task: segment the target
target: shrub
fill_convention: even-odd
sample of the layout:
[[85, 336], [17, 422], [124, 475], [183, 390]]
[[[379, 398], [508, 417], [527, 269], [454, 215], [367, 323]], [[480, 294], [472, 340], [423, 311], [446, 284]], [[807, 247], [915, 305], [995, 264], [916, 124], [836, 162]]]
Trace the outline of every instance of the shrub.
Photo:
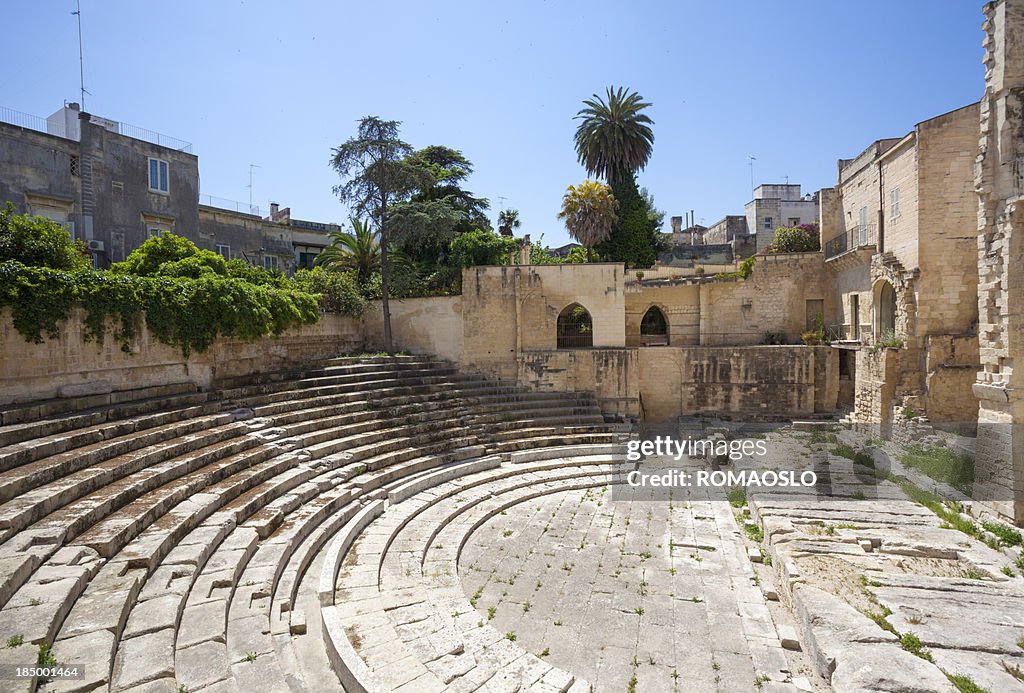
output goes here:
[[226, 263], [222, 256], [209, 250], [197, 250], [196, 254], [179, 260], [166, 262], [160, 265], [154, 274], [158, 276], [197, 278], [210, 275], [228, 276]]
[[9, 201], [0, 212], [0, 262], [13, 260], [28, 266], [46, 267], [58, 270], [81, 270], [91, 267], [91, 260], [83, 242], [72, 240], [70, 235], [60, 224], [46, 218], [15, 214], [14, 206]]
[[292, 281], [296, 289], [305, 293], [318, 295], [320, 309], [325, 312], [356, 316], [364, 311], [366, 302], [360, 293], [354, 272], [336, 272], [317, 267], [312, 270], [299, 270]]
[[483, 231], [479, 229], [474, 229], [456, 237], [450, 244], [450, 262], [459, 267], [469, 267], [481, 265], [498, 265], [512, 252], [518, 248], [519, 242], [514, 239], [502, 236], [492, 231]]
[[285, 288], [288, 284], [288, 280], [280, 270], [272, 270], [256, 265], [250, 264], [241, 259], [237, 258], [227, 262], [226, 267], [228, 276], [246, 281], [253, 284]]
[[161, 265], [186, 259], [199, 254], [199, 249], [192, 241], [169, 232], [165, 232], [161, 235], [148, 238], [141, 246], [133, 251], [124, 262], [113, 264], [112, 272], [132, 274], [140, 276], [152, 276], [156, 274]]
[[815, 252], [820, 250], [820, 238], [817, 224], [802, 224], [796, 227], [781, 227], [776, 229], [772, 244], [766, 249], [770, 253], [790, 253]]
[[67, 272], [9, 261], [0, 264], [0, 306], [12, 306], [14, 327], [29, 341], [42, 342], [44, 334], [52, 338], [59, 336], [58, 323], [67, 318], [72, 308], [80, 304], [85, 310], [85, 339], [102, 340], [110, 325], [123, 350], [129, 351], [131, 340], [137, 333], [139, 319], [145, 310], [147, 325], [158, 340], [181, 349], [186, 357], [193, 350], [204, 351], [218, 335], [252, 339], [268, 334], [279, 334], [292, 325], [314, 323], [319, 317], [317, 296], [297, 290], [256, 285], [234, 278], [205, 273], [197, 279], [164, 276], [146, 277], [100, 271]]

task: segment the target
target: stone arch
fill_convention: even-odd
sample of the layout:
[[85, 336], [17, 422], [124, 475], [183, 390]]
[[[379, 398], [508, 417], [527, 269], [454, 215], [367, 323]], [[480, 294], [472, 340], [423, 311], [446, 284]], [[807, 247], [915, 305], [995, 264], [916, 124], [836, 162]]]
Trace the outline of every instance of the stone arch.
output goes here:
[[651, 304], [643, 315], [640, 325], [641, 344], [647, 346], [669, 344], [669, 324], [665, 311], [660, 306]]
[[593, 322], [590, 312], [581, 304], [574, 302], [565, 307], [558, 316], [556, 330], [556, 340], [557, 348], [588, 348], [593, 346]]
[[887, 280], [880, 280], [876, 285], [874, 290], [875, 334], [876, 340], [880, 340], [886, 335], [897, 336], [897, 297], [895, 287]]

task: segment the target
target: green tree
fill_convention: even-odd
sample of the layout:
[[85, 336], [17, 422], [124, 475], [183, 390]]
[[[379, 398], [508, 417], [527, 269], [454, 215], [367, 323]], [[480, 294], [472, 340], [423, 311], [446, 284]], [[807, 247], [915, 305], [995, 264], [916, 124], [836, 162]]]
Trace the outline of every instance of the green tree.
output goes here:
[[350, 270], [354, 271], [359, 281], [364, 281], [381, 268], [379, 233], [373, 230], [369, 222], [353, 217], [351, 220], [353, 231], [336, 231], [329, 234], [331, 242], [317, 257], [314, 264], [329, 270], [340, 271]]
[[654, 137], [650, 126], [654, 122], [642, 111], [652, 104], [643, 101], [640, 95], [622, 88], [608, 87], [606, 101], [596, 94], [583, 102], [584, 106], [577, 114], [576, 119], [582, 120], [575, 134], [575, 145], [579, 161], [586, 169], [589, 174], [603, 178], [613, 186], [630, 178], [645, 167], [652, 153]]
[[564, 260], [552, 252], [549, 246], [544, 243], [544, 237], [542, 233], [538, 240], [530, 244], [530, 256], [529, 260], [531, 265], [544, 265], [563, 264]]
[[79, 270], [91, 267], [91, 260], [83, 243], [72, 240], [69, 233], [58, 223], [46, 218], [15, 214], [14, 205], [8, 202], [0, 212], [0, 261], [15, 260], [27, 266], [47, 267], [62, 270]]
[[468, 267], [482, 265], [494, 265], [501, 264], [519, 245], [517, 241], [490, 231], [485, 231], [477, 229], [460, 235], [451, 242], [451, 262], [459, 267]]
[[124, 262], [116, 263], [112, 266], [112, 271], [121, 274], [130, 274], [140, 276], [155, 276], [168, 264], [163, 276], [185, 276], [195, 278], [204, 273], [227, 275], [225, 260], [219, 255], [208, 250], [201, 250], [189, 239], [164, 231], [161, 235], [151, 237], [129, 254]]
[[411, 199], [420, 202], [443, 200], [462, 213], [462, 218], [453, 231], [458, 234], [477, 229], [488, 231], [493, 229], [486, 213], [489, 208], [489, 201], [485, 198], [478, 198], [461, 186], [473, 171], [472, 163], [459, 151], [442, 145], [432, 145], [416, 151], [409, 159], [409, 163], [422, 167], [431, 172], [432, 182]]
[[391, 229], [385, 223], [392, 205], [409, 199], [417, 192], [430, 187], [434, 180], [429, 170], [408, 160], [413, 148], [398, 137], [400, 122], [383, 120], [375, 116], [366, 116], [359, 121], [357, 134], [332, 151], [331, 165], [344, 182], [334, 187], [334, 191], [344, 203], [348, 204], [356, 216], [368, 215], [374, 222], [380, 235], [381, 279], [381, 295], [384, 326], [384, 347], [386, 351], [393, 351], [388, 284], [390, 269], [389, 254], [389, 237]]
[[518, 210], [512, 209], [501, 211], [498, 216], [498, 221], [499, 233], [503, 236], [509, 237], [514, 236], [514, 232], [521, 227]]
[[637, 186], [635, 179], [631, 177], [612, 185], [613, 196], [619, 201], [618, 220], [613, 226], [607, 239], [595, 248], [606, 261], [622, 262], [632, 267], [643, 268], [653, 266], [656, 260], [656, 254], [664, 245], [664, 240], [660, 232], [659, 214], [652, 211]]
[[820, 250], [820, 236], [817, 223], [805, 224], [794, 227], [781, 227], [776, 229], [772, 243], [766, 250], [770, 253], [788, 253], [815, 252]]
[[619, 204], [608, 186], [596, 181], [588, 180], [581, 184], [569, 187], [563, 198], [562, 207], [558, 217], [565, 222], [569, 235], [587, 249], [587, 260], [591, 260], [593, 247], [607, 239], [618, 217], [616, 213]]

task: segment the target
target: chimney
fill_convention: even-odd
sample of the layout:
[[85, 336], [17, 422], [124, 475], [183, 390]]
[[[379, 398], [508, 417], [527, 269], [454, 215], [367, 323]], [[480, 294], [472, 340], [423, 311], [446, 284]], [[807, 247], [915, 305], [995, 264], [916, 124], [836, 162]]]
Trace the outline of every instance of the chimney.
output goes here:
[[671, 223], [672, 233], [677, 233], [681, 232], [683, 219], [679, 216], [672, 216], [671, 219]]
[[279, 204], [275, 202], [270, 202], [270, 220], [275, 222], [279, 213]]

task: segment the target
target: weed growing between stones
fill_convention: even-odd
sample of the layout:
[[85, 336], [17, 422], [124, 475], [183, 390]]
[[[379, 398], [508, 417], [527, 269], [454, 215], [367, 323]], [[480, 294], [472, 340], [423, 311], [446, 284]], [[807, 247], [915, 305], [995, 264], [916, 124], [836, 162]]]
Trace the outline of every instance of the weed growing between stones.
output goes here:
[[20, 635], [14, 635], [10, 637], [6, 640], [6, 647], [13, 648], [21, 646], [24, 642], [23, 636], [19, 634]]

